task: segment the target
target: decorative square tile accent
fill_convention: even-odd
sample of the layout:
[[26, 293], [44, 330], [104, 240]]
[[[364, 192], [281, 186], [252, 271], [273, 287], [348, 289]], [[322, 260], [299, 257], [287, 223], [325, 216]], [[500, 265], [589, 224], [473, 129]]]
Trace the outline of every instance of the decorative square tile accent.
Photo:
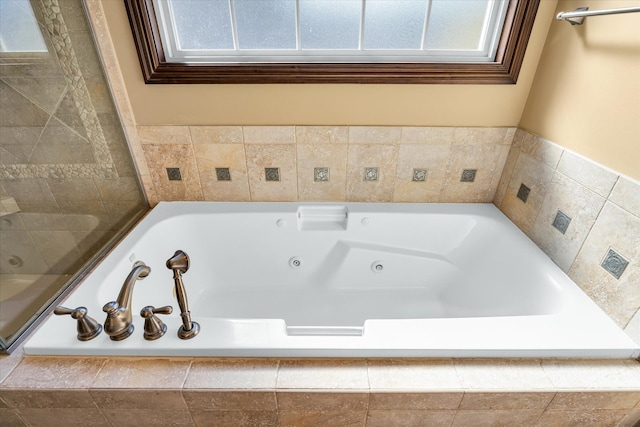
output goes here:
[[558, 210], [553, 222], [552, 225], [554, 227], [558, 230], [564, 235], [571, 221], [571, 218], [562, 212], [563, 211]]
[[169, 180], [172, 181], [178, 181], [182, 180], [182, 178], [180, 168], [166, 168], [167, 175]]
[[364, 170], [364, 181], [377, 181], [378, 179], [378, 168], [376, 167], [365, 167]]
[[472, 182], [475, 180], [475, 176], [477, 171], [476, 169], [464, 169], [461, 176], [460, 182]]
[[615, 251], [612, 249], [610, 247], [604, 259], [601, 264], [602, 267], [611, 274], [617, 279], [619, 279], [623, 273], [629, 263], [627, 260]]
[[231, 181], [230, 169], [228, 168], [215, 168], [217, 180], [220, 181]]
[[530, 192], [531, 191], [529, 187], [528, 187], [522, 183], [521, 184], [516, 197], [526, 203], [528, 197]]
[[413, 172], [412, 181], [418, 182], [422, 182], [426, 181], [427, 173], [427, 169], [415, 169], [414, 167]]
[[275, 181], [280, 181], [280, 175], [279, 168], [265, 168], [265, 177], [266, 181], [272, 181], [277, 182]]
[[329, 168], [327, 167], [318, 167], [314, 168], [314, 181], [317, 182], [328, 182], [329, 180]]

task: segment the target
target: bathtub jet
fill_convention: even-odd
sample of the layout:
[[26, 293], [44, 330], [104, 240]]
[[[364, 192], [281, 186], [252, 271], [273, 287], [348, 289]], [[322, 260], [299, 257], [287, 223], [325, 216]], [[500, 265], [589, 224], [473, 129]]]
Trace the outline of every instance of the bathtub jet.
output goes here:
[[[640, 349], [581, 289], [492, 204], [341, 204], [164, 202], [157, 205], [63, 302], [70, 307], [85, 306], [93, 314], [118, 291], [117, 282], [130, 273], [132, 261], [142, 258], [155, 273], [134, 289], [133, 308], [137, 314], [144, 306], [163, 307], [182, 299], [185, 305], [161, 318], [170, 330], [190, 331], [191, 315], [198, 320], [200, 332], [186, 341], [171, 333], [150, 341], [140, 331], [117, 343], [104, 334], [82, 343], [61, 317], [50, 316], [24, 346], [25, 353], [51, 355], [298, 357], [581, 357], [637, 358]], [[182, 275], [187, 272], [191, 307], [187, 307]], [[167, 262], [167, 242], [181, 249]], [[146, 319], [134, 314], [131, 322], [143, 328]]]

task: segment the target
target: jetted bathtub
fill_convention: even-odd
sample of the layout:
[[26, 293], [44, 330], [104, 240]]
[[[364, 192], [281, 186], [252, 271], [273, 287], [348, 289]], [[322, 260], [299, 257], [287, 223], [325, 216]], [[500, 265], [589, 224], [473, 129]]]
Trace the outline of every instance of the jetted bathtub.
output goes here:
[[[144, 261], [151, 269], [149, 276], [135, 282], [132, 300], [134, 334], [122, 341], [112, 341], [104, 332], [91, 341], [77, 341], [75, 321], [68, 316], [50, 316], [24, 346], [25, 353], [49, 355], [359, 357], [638, 357], [639, 347], [538, 248], [492, 204], [339, 204], [164, 202], [156, 206], [66, 299], [65, 307], [87, 306], [88, 314], [103, 324], [105, 303], [115, 300], [123, 283], [137, 261]], [[176, 336], [182, 321], [174, 293], [173, 273], [165, 263], [178, 249], [190, 255], [190, 268], [181, 276], [187, 292], [191, 318], [201, 326], [199, 334], [185, 341]], [[168, 333], [154, 341], [145, 341], [140, 310], [146, 306], [174, 306], [173, 314], [157, 316], [168, 326]]]

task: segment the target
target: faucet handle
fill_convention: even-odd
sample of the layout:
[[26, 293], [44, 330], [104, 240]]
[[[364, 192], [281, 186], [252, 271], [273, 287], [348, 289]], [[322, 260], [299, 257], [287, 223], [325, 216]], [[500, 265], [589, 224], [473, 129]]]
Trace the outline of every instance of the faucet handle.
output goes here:
[[96, 320], [87, 315], [88, 310], [84, 307], [77, 307], [75, 310], [60, 306], [54, 309], [54, 314], [59, 315], [71, 315], [72, 318], [77, 320], [77, 339], [81, 341], [87, 341], [92, 339], [101, 333], [102, 327]]
[[155, 314], [164, 314], [166, 315], [171, 314], [173, 310], [171, 306], [165, 306], [157, 308], [150, 306], [146, 306], [141, 310], [140, 315], [145, 319], [144, 328], [144, 338], [147, 340], [155, 340], [161, 337], [166, 333], [167, 327]]

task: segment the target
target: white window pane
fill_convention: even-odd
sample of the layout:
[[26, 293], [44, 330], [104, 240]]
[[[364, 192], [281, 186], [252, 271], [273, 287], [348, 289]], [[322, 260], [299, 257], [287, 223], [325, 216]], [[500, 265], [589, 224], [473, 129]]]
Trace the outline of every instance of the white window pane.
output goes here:
[[299, 7], [299, 21], [301, 44], [302, 49], [357, 49], [359, 44], [359, 32], [362, 0], [300, 0]]
[[[334, 62], [338, 63], [449, 62], [486, 62], [493, 57], [508, 0], [169, 0], [152, 0], [158, 16], [168, 62], [268, 63], [273, 62], [306, 63]], [[488, 33], [485, 28], [488, 24], [492, 26]], [[424, 19], [429, 19], [426, 31]]]
[[28, 0], [0, 0], [0, 52], [48, 52], [29, 2]]
[[433, 0], [430, 12], [425, 47], [429, 49], [475, 50], [480, 48], [480, 43], [484, 31], [486, 14], [489, 4], [489, 0]]
[[420, 49], [421, 45], [426, 9], [426, 0], [368, 0], [366, 4], [364, 26], [364, 41], [363, 45], [365, 49]]
[[234, 0], [239, 47], [241, 49], [296, 49], [295, 0]]
[[233, 39], [231, 21], [228, 0], [171, 0], [169, 4], [175, 21], [179, 49], [233, 49]]

